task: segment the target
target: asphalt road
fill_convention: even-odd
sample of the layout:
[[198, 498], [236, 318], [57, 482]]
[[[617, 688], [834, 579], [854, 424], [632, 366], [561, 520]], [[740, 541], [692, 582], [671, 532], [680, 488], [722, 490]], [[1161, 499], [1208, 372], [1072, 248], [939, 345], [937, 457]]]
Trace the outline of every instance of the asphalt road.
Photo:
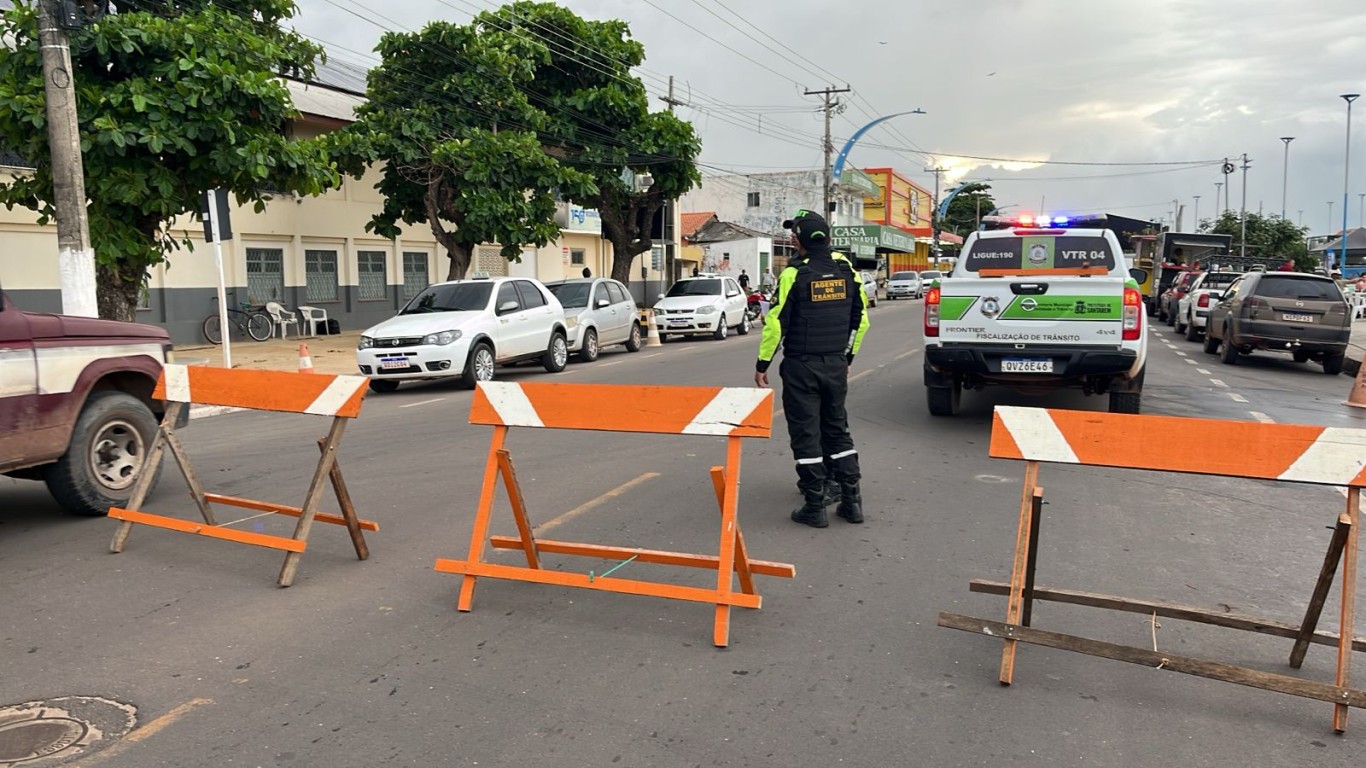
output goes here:
[[[927, 416], [920, 376], [920, 302], [882, 302], [855, 370], [848, 406], [865, 473], [866, 525], [808, 529], [786, 519], [798, 500], [784, 431], [745, 446], [741, 518], [752, 557], [796, 563], [796, 580], [758, 577], [763, 609], [734, 611], [729, 649], [713, 649], [708, 606], [484, 579], [471, 614], [455, 611], [458, 577], [433, 572], [435, 558], [464, 558], [490, 429], [466, 424], [470, 394], [450, 384], [426, 384], [369, 399], [340, 456], [362, 516], [379, 521], [368, 562], [357, 562], [342, 529], [316, 525], [293, 588], [274, 588], [280, 557], [269, 551], [139, 527], [122, 555], [107, 553], [113, 521], [63, 517], [38, 484], [0, 480], [0, 705], [72, 695], [102, 696], [137, 706], [139, 730], [77, 764], [107, 768], [166, 766], [634, 766], [1361, 765], [1366, 756], [1366, 714], [1358, 711], [1346, 737], [1333, 736], [1327, 704], [1022, 645], [1012, 688], [996, 684], [999, 642], [935, 626], [939, 610], [1001, 619], [1002, 598], [968, 593], [969, 578], [1008, 579], [1023, 466], [986, 457], [992, 405], [997, 402], [1102, 411], [1106, 400], [1069, 393], [1029, 397], [998, 390], [967, 394], [959, 419]], [[1298, 621], [1343, 498], [1334, 490], [1185, 476], [1048, 466], [1039, 583]], [[706, 468], [724, 461], [724, 440], [514, 430], [509, 443], [535, 524], [558, 539], [714, 553], [717, 515]], [[1273, 355], [1252, 356], [1232, 368], [1169, 334], [1152, 339], [1144, 412], [1362, 427], [1355, 413], [1340, 405], [1352, 382]], [[237, 412], [195, 421], [181, 433], [207, 486], [220, 492], [297, 504], [302, 498], [323, 420]], [[555, 381], [748, 385], [758, 336], [605, 353], [592, 365], [573, 365]], [[1176, 653], [1284, 672], [1289, 641], [1163, 619], [1155, 643]], [[1151, 645], [1155, 630], [1144, 616], [1041, 603], [1034, 626], [1136, 645]], [[187, 515], [193, 510], [171, 466], [149, 509]], [[706, 585], [706, 572], [630, 564], [619, 575]], [[1316, 645], [1302, 674], [1331, 681], [1334, 652]], [[601, 571], [605, 563], [547, 555], [549, 568]], [[1201, 450], [1200, 434], [1175, 446], [1133, 445], [1140, 452]], [[504, 378], [547, 380], [539, 368], [516, 368]], [[286, 533], [284, 522], [253, 519], [244, 526]], [[502, 506], [494, 532], [515, 531]]]

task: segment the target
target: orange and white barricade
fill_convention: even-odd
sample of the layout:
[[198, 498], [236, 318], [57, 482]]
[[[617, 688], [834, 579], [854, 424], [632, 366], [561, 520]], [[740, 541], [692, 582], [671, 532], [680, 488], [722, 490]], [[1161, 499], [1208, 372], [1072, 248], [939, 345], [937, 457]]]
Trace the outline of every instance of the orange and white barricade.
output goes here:
[[[998, 680], [1006, 685], [1012, 684], [1017, 643], [1025, 642], [1334, 703], [1333, 727], [1339, 734], [1346, 730], [1349, 707], [1366, 707], [1366, 690], [1349, 688], [1352, 651], [1366, 651], [1366, 640], [1354, 637], [1361, 490], [1366, 486], [1366, 430], [999, 406], [995, 410], [990, 456], [1026, 461], [1010, 582], [972, 580], [970, 591], [1008, 596], [1004, 623], [944, 612], [939, 615], [939, 626], [985, 634], [1005, 641]], [[1298, 625], [1173, 603], [1113, 596], [1084, 591], [1038, 587], [1034, 583], [1044, 489], [1037, 485], [1041, 463], [1121, 468], [1335, 486], [1346, 489], [1346, 510], [1337, 516], [1326, 555], [1302, 622]], [[1337, 647], [1336, 677], [1331, 684], [1229, 664], [1184, 657], [1157, 650], [1158, 616], [1294, 639], [1288, 666], [1298, 669], [1311, 642]], [[1032, 609], [1035, 599], [1150, 615], [1153, 622], [1153, 647], [1133, 647], [1032, 628]], [[1319, 632], [1317, 626], [1339, 564], [1342, 572], [1339, 633]], [[1168, 452], [1135, 451], [1132, 446], [1181, 444], [1195, 434], [1209, 450]]]
[[[750, 559], [738, 521], [741, 445], [745, 438], [766, 438], [771, 435], [773, 394], [769, 389], [741, 388], [490, 382], [479, 384], [472, 403], [469, 422], [494, 426], [467, 560], [438, 559], [436, 571], [463, 574], [457, 609], [470, 611], [477, 577], [489, 577], [709, 603], [715, 606], [713, 644], [728, 645], [731, 606], [759, 608], [762, 602], [752, 580], [755, 574], [792, 578], [796, 573], [793, 565]], [[505, 440], [511, 427], [686, 435], [709, 435], [727, 438], [727, 465], [710, 468], [712, 485], [721, 515], [719, 552], [716, 556], [535, 539]], [[542, 554], [577, 555], [618, 561], [637, 562], [711, 569], [717, 572], [715, 588], [696, 587], [545, 569], [540, 562]], [[522, 550], [526, 559], [525, 567], [484, 562], [482, 557], [500, 476], [507, 492], [518, 535], [488, 538], [493, 548]], [[740, 591], [733, 590], [738, 576]]]
[[[122, 553], [134, 523], [286, 551], [286, 555], [277, 582], [282, 588], [291, 585], [314, 520], [347, 526], [358, 558], [364, 561], [370, 555], [362, 531], [378, 531], [378, 524], [358, 518], [337, 461], [337, 453], [348, 421], [359, 416], [368, 381], [363, 377], [171, 365], [166, 365], [152, 396], [169, 403], [159, 431], [148, 453], [148, 469], [159, 466], [167, 448], [185, 479], [203, 523], [140, 511], [156, 472], [145, 471], [136, 483], [126, 509], [110, 508], [109, 517], [122, 521], [111, 543], [111, 552]], [[329, 434], [317, 441], [321, 454], [301, 507], [296, 507], [205, 492], [174, 429], [183, 412], [191, 403], [331, 417]], [[272, 513], [297, 518], [294, 534], [289, 537], [239, 530], [231, 526]], [[251, 510], [259, 513], [240, 520], [218, 523], [211, 505], [215, 504]], [[325, 484], [330, 482], [338, 501], [342, 516], [323, 514], [318, 511]]]

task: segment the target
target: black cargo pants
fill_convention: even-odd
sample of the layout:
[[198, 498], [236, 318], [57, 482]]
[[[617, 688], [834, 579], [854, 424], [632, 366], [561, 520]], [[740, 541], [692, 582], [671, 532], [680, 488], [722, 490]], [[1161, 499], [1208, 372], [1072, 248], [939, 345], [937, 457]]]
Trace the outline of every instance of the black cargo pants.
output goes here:
[[845, 400], [848, 388], [848, 362], [843, 354], [784, 356], [780, 366], [780, 375], [783, 383], [782, 398], [792, 449], [797, 466], [798, 486], [805, 493], [822, 493], [828, 466], [835, 479], [843, 484], [859, 482], [860, 476], [858, 456], [849, 432]]

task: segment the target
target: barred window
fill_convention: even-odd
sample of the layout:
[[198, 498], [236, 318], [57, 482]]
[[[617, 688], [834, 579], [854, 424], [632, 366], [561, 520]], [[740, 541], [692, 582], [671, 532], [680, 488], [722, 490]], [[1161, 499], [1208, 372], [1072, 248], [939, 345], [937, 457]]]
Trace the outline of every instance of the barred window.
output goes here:
[[248, 248], [246, 258], [248, 302], [259, 306], [271, 301], [281, 301], [284, 294], [283, 253], [282, 249]]
[[357, 255], [358, 263], [358, 277], [359, 287], [358, 292], [360, 300], [381, 300], [387, 298], [386, 262], [387, 254], [382, 251], [359, 251]]
[[337, 252], [333, 250], [306, 250], [305, 255], [306, 288], [305, 299], [309, 302], [334, 302], [339, 300], [339, 288], [337, 262]]
[[581, 266], [585, 264], [585, 249], [571, 249], [570, 252], [571, 259], [570, 260], [571, 265]]
[[429, 277], [428, 256], [427, 252], [403, 252], [403, 298], [409, 299], [415, 296], [429, 285]]

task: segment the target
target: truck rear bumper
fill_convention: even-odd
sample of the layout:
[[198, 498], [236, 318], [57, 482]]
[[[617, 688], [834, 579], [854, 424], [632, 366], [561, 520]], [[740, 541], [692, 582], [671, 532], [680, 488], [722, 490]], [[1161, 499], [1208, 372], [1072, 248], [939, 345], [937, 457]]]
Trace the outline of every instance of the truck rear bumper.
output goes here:
[[[1034, 347], [1026, 348], [975, 346], [942, 346], [926, 348], [926, 362], [939, 372], [979, 377], [986, 380], [1018, 382], [1034, 380], [1041, 381], [1082, 378], [1088, 376], [1112, 376], [1129, 374], [1139, 359], [1135, 350], [1108, 348]], [[1002, 361], [1007, 358], [1037, 360], [1047, 359], [1052, 361], [1052, 373], [1002, 373]]]

